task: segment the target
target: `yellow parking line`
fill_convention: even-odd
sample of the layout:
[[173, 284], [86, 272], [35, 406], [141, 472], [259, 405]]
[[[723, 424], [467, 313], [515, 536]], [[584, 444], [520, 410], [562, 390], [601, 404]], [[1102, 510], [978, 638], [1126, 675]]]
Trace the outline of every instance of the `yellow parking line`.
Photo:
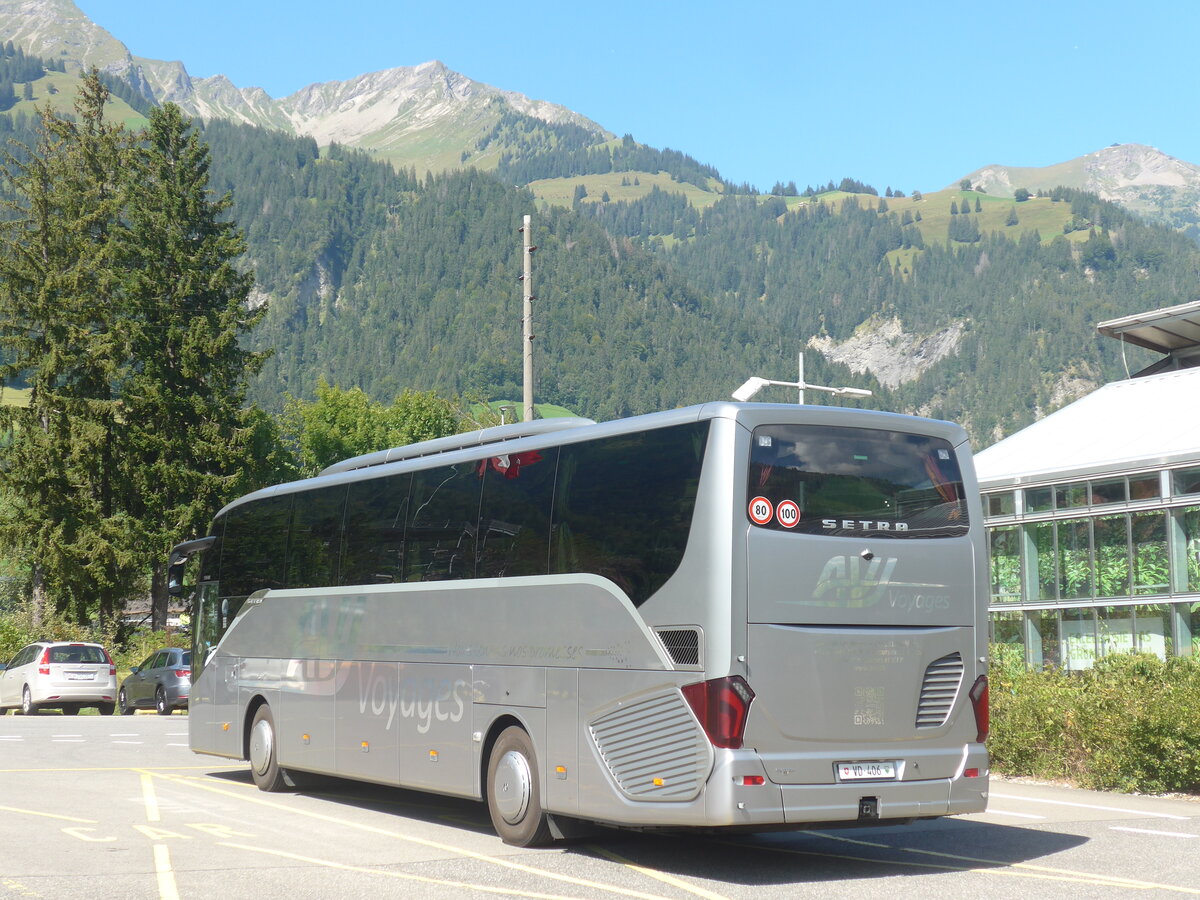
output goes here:
[[439, 879], [406, 873], [353, 865], [308, 857], [284, 851], [229, 842], [218, 842], [222, 846], [275, 856], [309, 864], [322, 866], [339, 870], [356, 872], [403, 880], [415, 881], [463, 890], [468, 890], [540, 900], [576, 900], [576, 898], [480, 884], [475, 884]]
[[161, 819], [152, 776], [147, 772], [141, 772], [140, 777], [144, 804], [146, 808], [147, 822], [159, 822]]
[[155, 844], [153, 848], [156, 874], [160, 900], [179, 900], [179, 896], [169, 853], [169, 848], [164, 844]]
[[656, 879], [685, 891], [710, 900], [729, 900], [725, 897], [662, 872], [643, 866], [616, 853], [603, 847], [591, 845], [589, 849], [611, 860], [622, 864], [631, 869], [649, 877]]
[[83, 824], [99, 824], [96, 820], [89, 819], [25, 809], [6, 806], [0, 806], [0, 811], [10, 812], [55, 819], [73, 822]]
[[400, 834], [395, 831], [339, 818], [329, 815], [227, 790], [190, 779], [185, 779], [170, 775], [152, 773], [156, 777], [179, 784], [226, 796], [233, 797], [274, 809], [372, 833], [515, 870], [581, 887], [599, 890], [643, 900], [666, 900], [660, 896], [569, 876], [439, 842]]

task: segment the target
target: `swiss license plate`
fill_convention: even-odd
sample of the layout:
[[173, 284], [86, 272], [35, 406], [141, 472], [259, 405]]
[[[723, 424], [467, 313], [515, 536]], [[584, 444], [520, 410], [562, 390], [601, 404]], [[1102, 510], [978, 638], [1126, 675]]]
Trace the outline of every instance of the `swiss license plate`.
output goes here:
[[78, 681], [87, 680], [93, 680], [94, 673], [88, 672], [68, 672], [67, 675], [68, 680]]
[[896, 776], [896, 770], [895, 763], [890, 761], [878, 761], [874, 762], [855, 762], [837, 763], [836, 768], [840, 781], [869, 780], [894, 780]]

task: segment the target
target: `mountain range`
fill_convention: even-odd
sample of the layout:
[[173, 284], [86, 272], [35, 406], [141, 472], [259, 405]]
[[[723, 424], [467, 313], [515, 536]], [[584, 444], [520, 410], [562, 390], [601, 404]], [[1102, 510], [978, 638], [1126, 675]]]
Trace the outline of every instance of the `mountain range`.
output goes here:
[[[147, 101], [176, 103], [187, 114], [207, 121], [216, 118], [312, 137], [322, 146], [335, 142], [360, 149], [419, 173], [469, 166], [494, 170], [504, 153], [522, 150], [500, 141], [486, 141], [506, 110], [553, 125], [573, 125], [583, 130], [592, 146], [603, 146], [615, 138], [606, 128], [567, 108], [475, 81], [436, 61], [364, 74], [348, 81], [313, 84], [282, 98], [271, 98], [261, 87], [238, 87], [223, 75], [193, 79], [182, 62], [135, 57], [117, 38], [90, 20], [71, 0], [0, 0], [0, 34], [33, 55], [65, 61], [69, 72], [92, 66], [129, 82]], [[987, 165], [964, 176], [975, 186], [997, 196], [1011, 197], [1018, 187], [1034, 192], [1063, 186], [1088, 192], [1200, 238], [1200, 167], [1141, 144], [1118, 144], [1045, 168]]]
[[863, 405], [960, 420], [982, 446], [1151, 359], [1095, 336], [1095, 322], [1190, 299], [1200, 276], [1200, 246], [1177, 232], [1195, 229], [1200, 171], [1148, 147], [1124, 144], [1046, 169], [987, 166], [937, 192], [885, 195], [851, 179], [800, 194], [792, 184], [767, 194], [725, 181], [716, 169], [679, 152], [650, 148], [563, 108], [473, 81], [436, 62], [307, 87], [279, 100], [219, 76], [192, 79], [183, 63], [139, 58], [67, 0], [0, 0], [0, 40], [65, 67], [15, 91], [9, 117], [17, 124], [43, 102], [66, 112], [79, 71], [96, 65], [118, 90], [112, 113], [137, 127], [146, 104], [172, 101], [200, 120], [213, 154], [213, 189], [231, 192], [257, 282], [254, 298], [270, 310], [253, 340], [275, 352], [252, 388], [255, 402], [276, 410], [287, 395], [309, 396], [320, 377], [386, 400], [408, 387], [497, 398], [520, 396], [520, 328], [508, 302], [519, 296], [516, 228], [523, 214], [537, 211], [538, 400], [603, 419], [725, 396], [749, 374], [790, 379], [800, 350], [807, 350], [806, 375], [813, 383], [867, 386], [876, 395]]

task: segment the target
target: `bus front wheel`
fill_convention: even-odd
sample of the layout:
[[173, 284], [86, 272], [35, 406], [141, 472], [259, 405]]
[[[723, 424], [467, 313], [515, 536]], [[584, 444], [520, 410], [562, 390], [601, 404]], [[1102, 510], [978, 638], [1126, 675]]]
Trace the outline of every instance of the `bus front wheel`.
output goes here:
[[288, 786], [285, 779], [283, 770], [278, 765], [276, 751], [276, 734], [272, 714], [269, 706], [263, 703], [256, 712], [250, 729], [249, 744], [249, 758], [253, 780], [260, 791], [275, 792], [286, 790]]
[[502, 732], [493, 747], [489, 759], [487, 777], [487, 804], [494, 828], [505, 843], [523, 847], [544, 845], [552, 840], [547, 816], [541, 805], [537, 763], [531, 739], [521, 727], [510, 726]]

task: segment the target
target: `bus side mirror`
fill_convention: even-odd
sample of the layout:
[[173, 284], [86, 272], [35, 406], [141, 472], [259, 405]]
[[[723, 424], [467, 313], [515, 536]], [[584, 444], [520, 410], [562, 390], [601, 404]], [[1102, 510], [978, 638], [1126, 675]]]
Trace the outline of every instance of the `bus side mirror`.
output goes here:
[[186, 560], [170, 565], [167, 572], [167, 592], [170, 596], [179, 597], [183, 595], [184, 591], [184, 585], [183, 583]]
[[184, 569], [188, 559], [195, 554], [208, 550], [217, 541], [214, 535], [201, 538], [181, 543], [172, 548], [169, 558], [167, 573], [167, 593], [171, 596], [178, 597], [183, 595], [183, 586]]

